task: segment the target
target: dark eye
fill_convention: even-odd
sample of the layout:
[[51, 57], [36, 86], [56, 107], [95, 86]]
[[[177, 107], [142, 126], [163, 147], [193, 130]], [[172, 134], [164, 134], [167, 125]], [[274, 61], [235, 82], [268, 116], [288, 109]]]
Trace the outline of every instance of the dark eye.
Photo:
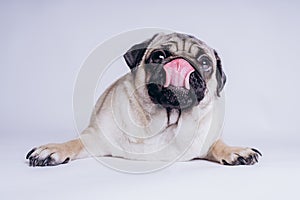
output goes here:
[[153, 63], [157, 63], [161, 64], [162, 62], [167, 56], [166, 52], [162, 50], [155, 50], [157, 51], [153, 51], [150, 56], [150, 61]]
[[199, 61], [199, 62], [201, 66], [201, 69], [203, 69], [203, 71], [210, 71], [212, 68], [212, 63], [209, 58], [205, 55], [200, 56], [197, 60]]

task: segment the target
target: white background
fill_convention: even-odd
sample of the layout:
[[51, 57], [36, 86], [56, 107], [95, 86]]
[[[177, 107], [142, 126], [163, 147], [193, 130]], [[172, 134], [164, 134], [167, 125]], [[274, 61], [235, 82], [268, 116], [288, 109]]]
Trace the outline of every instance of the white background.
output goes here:
[[[64, 199], [82, 199], [86, 197], [93, 199], [110, 199], [119, 198], [132, 199], [180, 199], [184, 198], [199, 199], [204, 198], [257, 199], [296, 198], [300, 164], [298, 160], [300, 151], [299, 134], [300, 67], [298, 63], [300, 48], [300, 11], [300, 4], [296, 1], [179, 1], [153, 1], [149, 2], [135, 1], [56, 1], [0, 1], [0, 94], [0, 139], [1, 171], [0, 192], [4, 199], [49, 199], [53, 197]], [[201, 39], [219, 52], [228, 80], [226, 87], [226, 118], [223, 138], [230, 144], [257, 147], [264, 155], [257, 166], [245, 167], [226, 167], [204, 161], [185, 163], [177, 163], [169, 168], [152, 174], [138, 175], [123, 174], [104, 167], [92, 159], [80, 160], [67, 165], [51, 168], [29, 168], [23, 156], [34, 146], [52, 142], [61, 142], [78, 136], [74, 127], [72, 105], [72, 93], [77, 74], [83, 61], [98, 44], [121, 32], [143, 27], [159, 27], [189, 33]]]

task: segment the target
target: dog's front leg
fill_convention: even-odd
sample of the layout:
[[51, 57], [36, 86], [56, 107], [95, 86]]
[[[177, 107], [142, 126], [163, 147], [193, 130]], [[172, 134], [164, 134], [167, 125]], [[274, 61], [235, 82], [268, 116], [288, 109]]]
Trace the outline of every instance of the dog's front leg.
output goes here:
[[258, 162], [258, 157], [263, 155], [257, 150], [252, 148], [234, 147], [232, 147], [227, 145], [221, 140], [219, 139], [218, 141], [213, 144], [209, 151], [209, 152], [206, 157], [207, 160], [213, 161], [226, 165], [252, 165]]
[[[84, 130], [80, 136], [80, 138], [76, 139], [63, 143], [53, 143], [40, 146], [36, 148], [36, 147], [29, 151], [25, 158], [29, 160], [29, 166], [51, 166], [68, 163], [69, 161], [81, 158], [85, 158], [90, 156], [92, 154], [96, 156], [102, 156], [108, 154], [102, 150], [105, 150], [103, 143], [99, 138], [97, 134], [98, 129], [92, 127], [88, 127], [88, 128]], [[89, 145], [89, 150], [92, 151], [88, 153], [84, 147], [84, 145]]]

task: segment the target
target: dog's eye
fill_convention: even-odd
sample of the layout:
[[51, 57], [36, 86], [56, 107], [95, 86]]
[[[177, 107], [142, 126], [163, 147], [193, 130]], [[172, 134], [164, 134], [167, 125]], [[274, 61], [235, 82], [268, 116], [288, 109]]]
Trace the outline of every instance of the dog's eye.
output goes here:
[[203, 69], [203, 71], [210, 71], [212, 68], [212, 63], [208, 57], [204, 55], [202, 56], [201, 56], [197, 59], [199, 62], [201, 66], [201, 69]]
[[162, 63], [162, 62], [167, 56], [166, 52], [161, 50], [157, 50], [153, 52], [152, 51], [150, 58], [151, 62], [154, 63]]

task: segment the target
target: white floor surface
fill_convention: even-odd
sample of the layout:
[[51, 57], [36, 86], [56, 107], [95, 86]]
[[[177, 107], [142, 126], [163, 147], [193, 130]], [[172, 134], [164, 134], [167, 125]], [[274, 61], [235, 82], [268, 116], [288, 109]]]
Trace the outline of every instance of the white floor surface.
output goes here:
[[[0, 189], [1, 199], [73, 199], [140, 199], [229, 199], [298, 199], [298, 191], [299, 185], [298, 181], [300, 177], [299, 169], [300, 165], [299, 158], [300, 147], [297, 145], [297, 141], [284, 141], [275, 139], [272, 141], [246, 141], [253, 144], [262, 151], [263, 155], [259, 163], [253, 166], [240, 166], [234, 167], [226, 166], [222, 166], [218, 164], [200, 160], [189, 162], [176, 163], [165, 169], [152, 173], [136, 175], [118, 172], [104, 166], [92, 158], [84, 159], [75, 161], [68, 164], [54, 167], [29, 167], [25, 160], [25, 155], [32, 146], [42, 143], [46, 139], [36, 138], [19, 139], [15, 138], [2, 140], [0, 148], [1, 165], [0, 176], [1, 174]], [[130, 161], [118, 159], [125, 164], [135, 164]]]

